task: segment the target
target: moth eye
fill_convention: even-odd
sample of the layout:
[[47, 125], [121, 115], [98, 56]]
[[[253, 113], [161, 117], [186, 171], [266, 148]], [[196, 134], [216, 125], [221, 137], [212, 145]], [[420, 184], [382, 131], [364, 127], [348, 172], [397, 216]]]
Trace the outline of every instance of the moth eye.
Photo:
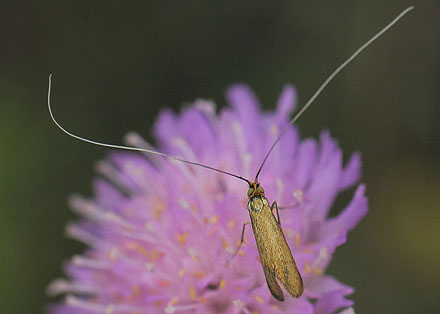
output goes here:
[[249, 189], [247, 193], [248, 197], [250, 197], [254, 192], [254, 188], [249, 188]]
[[258, 187], [257, 190], [260, 194], [264, 194], [264, 189], [262, 187]]

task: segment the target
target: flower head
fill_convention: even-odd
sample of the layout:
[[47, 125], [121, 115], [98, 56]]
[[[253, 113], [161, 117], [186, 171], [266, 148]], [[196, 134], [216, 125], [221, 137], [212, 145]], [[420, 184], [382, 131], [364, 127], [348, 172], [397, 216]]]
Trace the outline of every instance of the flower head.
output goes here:
[[[318, 142], [312, 139], [300, 140], [297, 127], [290, 127], [273, 151], [262, 171], [259, 180], [269, 201], [293, 208], [280, 211], [283, 232], [302, 275], [305, 289], [299, 300], [286, 296], [285, 302], [279, 302], [269, 293], [251, 229], [246, 230], [244, 243], [236, 256], [243, 223], [249, 220], [247, 209], [247, 186], [243, 181], [212, 171], [160, 157], [128, 152], [115, 152], [105, 161], [98, 163], [97, 169], [102, 176], [94, 181], [95, 194], [90, 200], [75, 195], [71, 200], [71, 207], [83, 217], [79, 221], [67, 227], [68, 235], [87, 244], [88, 248], [82, 255], [73, 257], [66, 266], [67, 280], [56, 280], [49, 287], [50, 294], [67, 294], [65, 303], [53, 307], [52, 313], [306, 313], [331, 313], [343, 309], [350, 313], [353, 302], [345, 298], [354, 290], [324, 273], [337, 247], [345, 242], [347, 232], [354, 227], [367, 212], [367, 202], [364, 184], [358, 186], [350, 203], [335, 217], [329, 218], [329, 211], [338, 193], [356, 184], [360, 176], [360, 157], [355, 153], [344, 168], [342, 161], [342, 152], [327, 131], [323, 132]], [[178, 115], [166, 110], [161, 114], [154, 129], [159, 151], [237, 174], [252, 180], [270, 146], [288, 122], [295, 103], [295, 90], [290, 86], [284, 87], [275, 112], [262, 113], [254, 95], [246, 86], [236, 85], [228, 90], [227, 98], [231, 106], [217, 115], [213, 102], [199, 100]], [[149, 146], [135, 133], [127, 135], [127, 143], [140, 147]]]

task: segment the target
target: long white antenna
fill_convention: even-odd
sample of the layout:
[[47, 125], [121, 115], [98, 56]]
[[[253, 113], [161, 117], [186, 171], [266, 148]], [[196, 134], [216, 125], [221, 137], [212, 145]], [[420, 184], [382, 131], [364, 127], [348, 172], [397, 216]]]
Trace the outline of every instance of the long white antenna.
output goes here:
[[[289, 123], [283, 130], [274, 142], [267, 153], [256, 175], [255, 180], [256, 182], [263, 167], [272, 151], [281, 138], [291, 125], [295, 123], [309, 107], [334, 77], [354, 59], [359, 54], [374, 41], [383, 34], [405, 15], [415, 7], [411, 6], [401, 12], [393, 21], [392, 21], [357, 50], [330, 75]], [[68, 135], [81, 141], [100, 146], [117, 149], [144, 152], [168, 158], [192, 165], [201, 167], [240, 179], [251, 185], [251, 182], [245, 178], [238, 175], [205, 165], [199, 163], [186, 160], [160, 152], [143, 148], [110, 144], [95, 141], [81, 137], [70, 132], [63, 128], [56, 120], [52, 112], [50, 101], [51, 96], [52, 74], [49, 75], [48, 97], [47, 102], [50, 115], [52, 120], [58, 128]]]
[[48, 92], [48, 100], [47, 98], [48, 109], [52, 120], [60, 130], [61, 130], [69, 136], [84, 142], [100, 146], [111, 148], [143, 152], [158, 155], [164, 157], [175, 160], [192, 165], [201, 167], [218, 172], [243, 180], [250, 184], [249, 180], [246, 179], [240, 176], [212, 167], [195, 162], [185, 160], [178, 157], [173, 156], [163, 153], [152, 150], [137, 147], [109, 144], [95, 141], [75, 135], [68, 131], [60, 125], [53, 115], [50, 102], [51, 96], [52, 74], [49, 75]]
[[380, 31], [359, 48], [347, 59], [326, 79], [318, 89], [307, 102], [303, 107], [294, 117], [289, 123], [283, 130], [274, 142], [267, 153], [256, 175], [255, 180], [256, 182], [263, 167], [272, 151], [281, 138], [291, 125], [293, 125], [302, 115], [310, 106], [313, 102], [320, 94], [324, 89], [342, 69], [343, 69], [354, 59], [366, 48], [373, 42], [382, 35], [395, 24], [399, 20], [410, 11], [415, 8], [414, 6], [410, 6], [403, 11], [393, 20]]

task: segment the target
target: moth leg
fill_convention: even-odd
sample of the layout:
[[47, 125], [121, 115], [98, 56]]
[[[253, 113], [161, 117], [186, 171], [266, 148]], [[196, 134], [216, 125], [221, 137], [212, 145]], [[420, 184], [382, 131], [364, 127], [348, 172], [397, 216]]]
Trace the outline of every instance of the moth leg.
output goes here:
[[274, 201], [271, 206], [271, 210], [273, 214], [273, 208], [275, 207], [277, 215], [277, 221], [280, 226], [281, 226], [280, 216], [279, 215], [278, 206], [276, 201]]
[[296, 208], [297, 205], [288, 205], [286, 206], [279, 206], [278, 209], [281, 210], [292, 209]]
[[233, 257], [235, 257], [239, 251], [244, 241], [244, 237], [245, 229], [246, 225], [248, 225], [252, 222], [248, 221], [244, 223], [242, 228], [241, 239], [238, 247], [233, 255]]

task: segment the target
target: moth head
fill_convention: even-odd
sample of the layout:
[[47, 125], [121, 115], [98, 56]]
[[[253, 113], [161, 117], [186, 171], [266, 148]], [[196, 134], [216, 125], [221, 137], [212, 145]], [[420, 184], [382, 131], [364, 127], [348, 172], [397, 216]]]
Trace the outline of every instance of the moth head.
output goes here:
[[254, 183], [249, 184], [249, 188], [247, 194], [249, 198], [251, 198], [255, 196], [264, 196], [264, 189], [260, 186], [258, 182], [252, 182]]
[[261, 195], [259, 196], [264, 196], [264, 189], [260, 186], [258, 186], [256, 190], [256, 194]]

